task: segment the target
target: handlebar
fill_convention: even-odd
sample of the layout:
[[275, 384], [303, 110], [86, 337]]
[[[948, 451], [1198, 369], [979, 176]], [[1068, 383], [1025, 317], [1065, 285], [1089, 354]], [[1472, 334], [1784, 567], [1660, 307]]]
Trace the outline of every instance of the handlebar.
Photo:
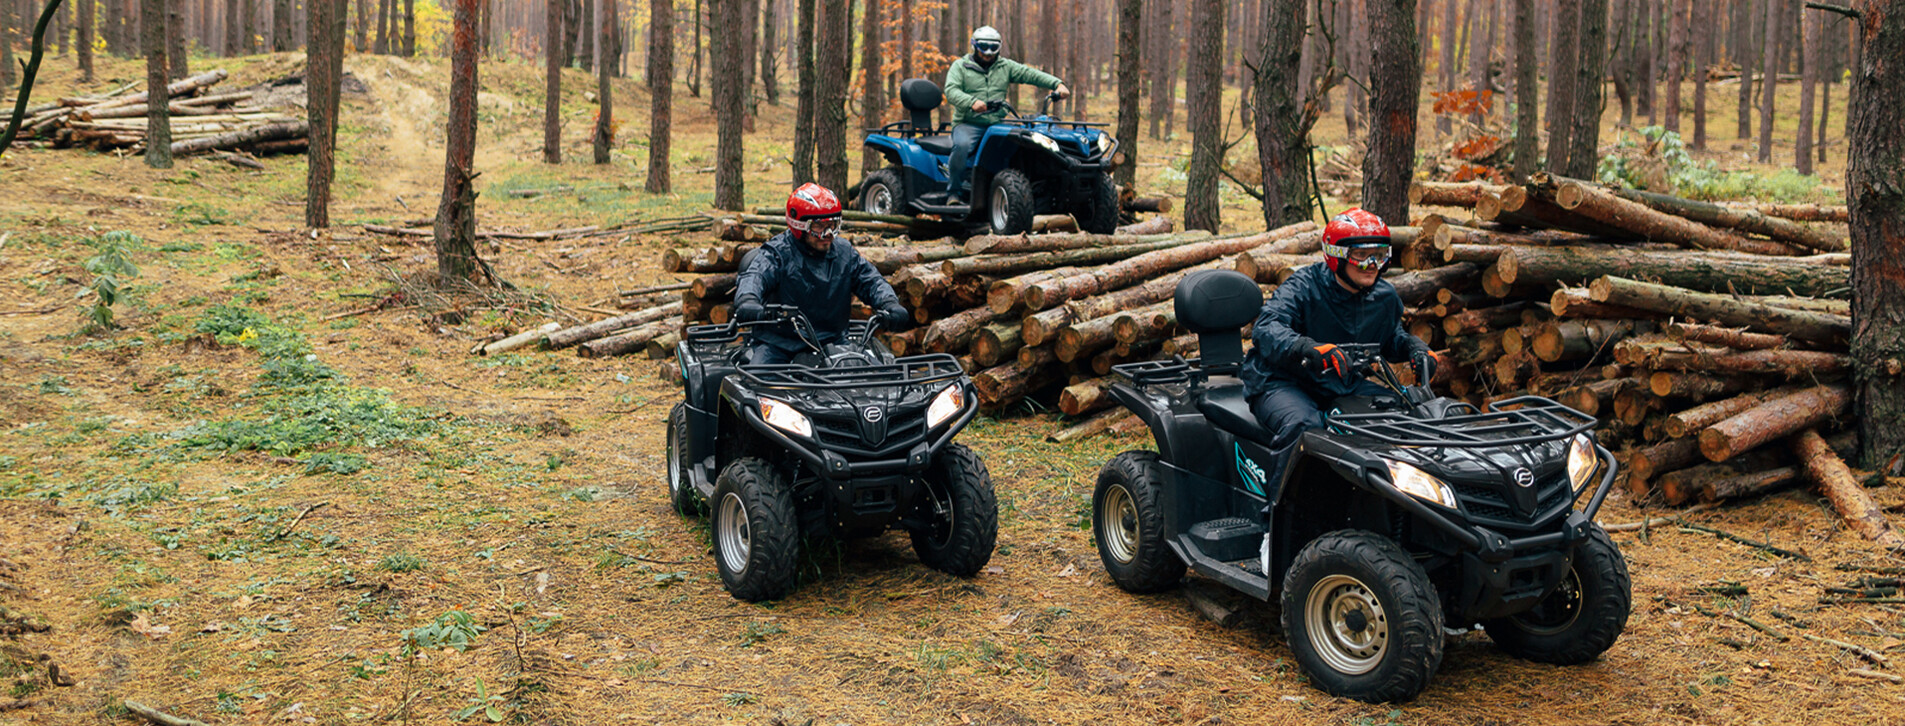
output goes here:
[[[762, 317], [751, 321], [734, 321], [733, 325], [739, 330], [750, 328], [757, 325], [780, 324], [790, 324], [795, 329], [797, 336], [815, 352], [824, 352], [817, 333], [808, 317], [796, 306], [784, 304], [763, 304], [764, 313]], [[882, 326], [882, 322], [877, 312], [865, 321], [864, 332], [855, 343], [866, 345], [871, 341], [873, 336]]]
[[1381, 343], [1335, 343], [1336, 348], [1343, 351], [1351, 374], [1374, 379], [1394, 392], [1412, 407], [1425, 401], [1431, 397], [1427, 381], [1420, 381], [1418, 386], [1404, 386], [1394, 371], [1381, 356]]

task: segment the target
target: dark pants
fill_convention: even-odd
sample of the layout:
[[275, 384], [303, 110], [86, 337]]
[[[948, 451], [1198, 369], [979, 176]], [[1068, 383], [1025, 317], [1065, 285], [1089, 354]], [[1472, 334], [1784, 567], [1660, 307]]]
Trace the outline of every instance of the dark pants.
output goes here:
[[795, 353], [769, 344], [762, 343], [751, 346], [749, 357], [749, 365], [777, 365], [791, 363]]
[[[1278, 458], [1269, 469], [1273, 481], [1279, 476], [1290, 452], [1304, 430], [1324, 427], [1323, 412], [1333, 406], [1334, 398], [1320, 401], [1298, 386], [1286, 384], [1274, 384], [1251, 400], [1251, 411], [1260, 423], [1273, 434], [1273, 452]], [[1371, 380], [1361, 380], [1349, 395], [1372, 396], [1384, 394], [1389, 390]]]
[[961, 123], [954, 126], [951, 131], [952, 143], [951, 155], [948, 164], [948, 184], [947, 191], [951, 194], [961, 194], [967, 182], [969, 159], [972, 151], [988, 126], [969, 123]]

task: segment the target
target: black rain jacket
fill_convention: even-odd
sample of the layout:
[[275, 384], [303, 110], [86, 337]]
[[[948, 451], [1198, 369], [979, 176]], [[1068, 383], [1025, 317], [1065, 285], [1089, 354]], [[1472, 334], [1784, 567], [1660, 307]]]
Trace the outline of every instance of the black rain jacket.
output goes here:
[[1383, 279], [1358, 294], [1345, 289], [1323, 262], [1304, 266], [1280, 285], [1264, 304], [1251, 332], [1253, 348], [1247, 355], [1242, 372], [1248, 398], [1273, 388], [1296, 385], [1313, 398], [1331, 398], [1351, 394], [1360, 379], [1348, 380], [1332, 373], [1314, 373], [1301, 367], [1299, 338], [1307, 337], [1319, 343], [1380, 343], [1383, 358], [1391, 362], [1409, 361], [1413, 353], [1430, 349], [1424, 342], [1407, 332], [1401, 321], [1404, 306], [1394, 286]]
[[[737, 276], [736, 301], [752, 297], [766, 304], [787, 304], [797, 306], [810, 320], [824, 345], [842, 341], [850, 319], [851, 298], [856, 296], [876, 310], [899, 305], [897, 295], [875, 267], [842, 238], [835, 238], [826, 254], [816, 254], [803, 243], [794, 239], [791, 231], [784, 231], [770, 239]], [[797, 352], [807, 348], [792, 331], [777, 330], [778, 326], [761, 326], [753, 332], [754, 343], [766, 343], [784, 351]]]

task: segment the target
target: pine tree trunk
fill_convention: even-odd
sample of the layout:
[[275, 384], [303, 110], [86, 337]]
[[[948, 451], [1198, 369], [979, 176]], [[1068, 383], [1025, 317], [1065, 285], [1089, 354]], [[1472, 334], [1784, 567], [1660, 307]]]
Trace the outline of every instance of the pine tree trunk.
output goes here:
[[761, 0], [741, 0], [740, 17], [742, 34], [739, 49], [741, 53], [741, 94], [743, 133], [754, 132], [757, 112], [757, 96], [754, 90], [757, 58], [759, 48], [758, 39]]
[[[1458, 34], [1456, 30], [1457, 16], [1457, 0], [1443, 0], [1443, 14], [1438, 34], [1442, 52], [1438, 71], [1440, 76], [1438, 85], [1441, 92], [1448, 92], [1455, 89], [1457, 75], [1456, 62], [1457, 56]], [[1452, 132], [1452, 117], [1448, 114], [1436, 114], [1436, 131], [1439, 137], [1444, 137]]]
[[1348, 28], [1343, 32], [1347, 41], [1338, 52], [1343, 58], [1347, 79], [1343, 112], [1348, 135], [1353, 141], [1363, 137], [1363, 118], [1368, 105], [1366, 93], [1370, 55], [1368, 48], [1368, 24], [1356, 19], [1362, 17], [1354, 12], [1354, 4], [1364, 0], [1347, 0], [1340, 4], [1336, 28]]
[[714, 0], [712, 22], [718, 30], [712, 37], [711, 59], [714, 63], [712, 82], [713, 105], [717, 120], [717, 148], [715, 160], [715, 193], [714, 206], [719, 209], [745, 210], [742, 162], [743, 153], [744, 77], [743, 68], [746, 54], [742, 50], [744, 24], [741, 15], [743, 0]]
[[1191, 33], [1200, 39], [1186, 59], [1188, 127], [1192, 135], [1192, 154], [1187, 173], [1184, 219], [1186, 229], [1218, 231], [1221, 224], [1221, 207], [1218, 197], [1219, 167], [1222, 153], [1221, 70], [1223, 54], [1225, 0], [1192, 0]]
[[545, 49], [545, 95], [543, 133], [544, 142], [543, 159], [546, 164], [561, 164], [561, 113], [560, 102], [561, 70], [564, 62], [561, 51], [566, 0], [546, 0]]
[[1779, 16], [1780, 2], [1776, 0], [1766, 0], [1763, 29], [1761, 72], [1763, 77], [1760, 94], [1760, 124], [1758, 148], [1755, 158], [1761, 163], [1769, 163], [1772, 158], [1772, 137], [1779, 66], [1778, 62]]
[[599, 32], [596, 45], [599, 51], [596, 63], [598, 104], [598, 111], [592, 138], [594, 164], [609, 164], [614, 134], [612, 92], [610, 80], [616, 64], [613, 59], [617, 26], [615, 0], [595, 0], [597, 4], [597, 25]]
[[1667, 131], [1680, 133], [1681, 101], [1681, 82], [1688, 66], [1687, 29], [1687, 9], [1685, 5], [1688, 0], [1666, 0], [1669, 15], [1667, 49], [1667, 74], [1664, 127]]
[[[862, 86], [861, 125], [866, 128], [876, 128], [882, 125], [885, 105], [882, 80], [885, 74], [881, 47], [880, 22], [886, 0], [866, 0], [861, 33], [861, 62]], [[883, 158], [878, 152], [863, 146], [860, 167], [862, 176], [878, 169], [883, 162]]]
[[1570, 137], [1571, 145], [1565, 175], [1577, 178], [1595, 178], [1598, 162], [1598, 144], [1603, 95], [1603, 83], [1606, 73], [1606, 48], [1607, 0], [1581, 0], [1581, 29], [1574, 104], [1575, 119]]
[[795, 188], [815, 180], [815, 125], [816, 93], [814, 56], [816, 0], [797, 0], [797, 28], [793, 38], [795, 69], [797, 76], [797, 96], [792, 181]]
[[439, 284], [446, 286], [472, 282], [493, 282], [475, 247], [475, 192], [473, 187], [475, 146], [477, 125], [478, 53], [475, 28], [478, 0], [455, 0], [453, 32], [451, 38], [451, 83], [448, 118], [446, 122], [446, 161], [443, 191], [435, 221], [434, 230]]
[[1414, 23], [1416, 0], [1368, 0], [1370, 41], [1369, 108], [1370, 125], [1368, 147], [1363, 163], [1362, 208], [1400, 226], [1409, 222], [1407, 190], [1413, 177], [1421, 73]]
[[764, 15], [761, 21], [761, 35], [759, 77], [765, 100], [771, 106], [779, 106], [780, 86], [778, 76], [777, 32], [780, 21], [778, 10], [778, 0], [763, 0], [762, 7]]
[[596, 5], [599, 0], [577, 0], [577, 4], [572, 9], [579, 12], [578, 21], [575, 25], [575, 35], [573, 40], [577, 49], [575, 55], [581, 68], [587, 71], [593, 72], [597, 58], [594, 28], [596, 24]]
[[1553, 19], [1553, 30], [1548, 78], [1547, 122], [1548, 138], [1548, 150], [1545, 168], [1560, 174], [1568, 167], [1568, 155], [1573, 150], [1572, 137], [1575, 120], [1575, 102], [1578, 86], [1577, 74], [1580, 56], [1581, 7], [1585, 0], [1558, 0]]
[[1847, 125], [1849, 142], [1846, 191], [1851, 217], [1853, 310], [1854, 328], [1851, 352], [1861, 367], [1858, 381], [1859, 421], [1866, 468], [1889, 465], [1895, 456], [1905, 453], [1905, 428], [1896, 424], [1905, 420], [1905, 350], [1905, 101], [1897, 91], [1905, 86], [1905, 66], [1897, 61], [1905, 56], [1905, 0], [1863, 0], [1854, 6], [1863, 13], [1856, 21], [1859, 33]]
[[306, 227], [324, 228], [329, 226], [329, 200], [335, 164], [336, 132], [340, 102], [343, 49], [349, 0], [307, 0], [307, 61], [306, 65], [307, 107], [309, 119], [307, 181]]
[[1707, 85], [1709, 70], [1714, 58], [1714, 42], [1715, 30], [1712, 26], [1712, 4], [1718, 0], [1688, 0], [1692, 5], [1691, 29], [1695, 36], [1695, 57], [1692, 69], [1694, 83], [1692, 148], [1704, 150], [1707, 145]]
[[1740, 73], [1740, 79], [1736, 113], [1736, 136], [1744, 140], [1752, 138], [1752, 118], [1751, 113], [1755, 67], [1758, 55], [1753, 49], [1759, 34], [1755, 33], [1756, 20], [1763, 15], [1754, 9], [1755, 0], [1737, 0], [1734, 5], [1732, 36], [1730, 46]]
[[[354, 29], [355, 33], [354, 50], [358, 53], [366, 53], [369, 47], [368, 42], [369, 0], [355, 0], [356, 11]], [[228, 21], [227, 36], [227, 50], [226, 55], [231, 55], [236, 45], [236, 35], [231, 30], [232, 25]], [[235, 9], [241, 0], [227, 0], [227, 19], [236, 17]]]
[[1800, 70], [1802, 78], [1800, 109], [1797, 130], [1795, 136], [1795, 169], [1799, 174], [1809, 175], [1813, 174], [1812, 132], [1815, 103], [1815, 89], [1823, 56], [1820, 47], [1823, 41], [1821, 29], [1822, 19], [1817, 12], [1802, 11], [1802, 20], [1805, 40], [1800, 57]]
[[[1139, 158], [1138, 154], [1140, 115], [1141, 74], [1145, 4], [1142, 0], [1117, 0], [1118, 14], [1117, 68], [1118, 80], [1118, 112], [1116, 136], [1124, 161], [1114, 170], [1114, 180], [1118, 185], [1134, 185]], [[1152, 0], [1153, 5], [1165, 0]]]
[[[416, 45], [414, 0], [403, 0], [403, 16], [402, 57], [414, 57]], [[454, 0], [460, 4], [462, 0]]]
[[1533, 0], [1514, 0], [1514, 18], [1513, 23], [1516, 106], [1516, 136], [1514, 152], [1513, 180], [1523, 184], [1535, 170], [1539, 154], [1538, 93], [1537, 66], [1538, 62], [1537, 35], [1534, 25], [1535, 16]]
[[76, 11], [77, 17], [77, 62], [82, 82], [89, 84], [95, 82], [93, 57], [95, 4], [92, 0], [76, 0], [78, 4]]
[[[164, 96], [169, 85], [166, 38], [166, 15], [165, 0], [140, 0], [141, 46], [146, 58], [146, 80], [152, 96]], [[169, 103], [147, 103], [148, 107], [145, 160], [148, 166], [155, 168], [170, 168], [172, 164]]]
[[671, 193], [672, 95], [674, 84], [674, 11], [673, 0], [650, 0], [650, 43], [648, 52], [651, 81], [651, 107], [648, 168], [644, 191], [653, 194]]
[[1305, 34], [1304, 16], [1274, 3], [1265, 3], [1263, 21], [1264, 32], [1253, 94], [1254, 119], [1263, 188], [1261, 208], [1266, 230], [1310, 219], [1309, 130], [1314, 118], [1302, 95], [1307, 91], [1294, 85], [1294, 76], [1300, 72], [1302, 39]]
[[171, 77], [182, 78], [190, 75], [186, 48], [190, 30], [184, 15], [184, 0], [167, 0], [166, 27], [167, 56]]
[[704, 14], [702, 0], [695, 0], [693, 15], [693, 45], [688, 80], [691, 97], [699, 98], [701, 94], [702, 60], [703, 56], [702, 37], [703, 20]]
[[[390, 43], [392, 22], [394, 18], [393, 10], [393, 0], [379, 0], [376, 18], [376, 34], [372, 52], [379, 54], [387, 54], [391, 52]], [[246, 3], [247, 16], [253, 6], [253, 0], [239, 0]], [[556, 4], [561, 0], [544, 0], [549, 3]], [[250, 42], [248, 32], [246, 42]]]
[[272, 0], [271, 52], [288, 52], [295, 48], [292, 32], [293, 0]]
[[848, 75], [843, 69], [849, 67], [850, 57], [845, 45], [850, 29], [848, 0], [817, 0], [820, 4], [816, 41], [814, 126], [816, 175], [818, 183], [830, 189], [847, 190], [848, 164], [846, 149], [847, 110], [846, 105]]

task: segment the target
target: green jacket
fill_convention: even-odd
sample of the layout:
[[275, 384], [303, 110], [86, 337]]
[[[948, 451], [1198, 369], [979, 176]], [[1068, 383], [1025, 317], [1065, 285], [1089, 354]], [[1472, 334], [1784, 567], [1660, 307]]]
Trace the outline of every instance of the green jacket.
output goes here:
[[954, 61], [947, 72], [944, 94], [953, 109], [952, 123], [970, 123], [978, 125], [990, 125], [1004, 119], [1004, 109], [990, 109], [982, 114], [973, 113], [971, 106], [975, 101], [991, 101], [1007, 98], [1010, 85], [1014, 83], [1030, 84], [1049, 90], [1055, 89], [1062, 82], [1057, 77], [1021, 63], [1002, 57], [995, 61], [988, 70], [983, 68], [971, 54]]

